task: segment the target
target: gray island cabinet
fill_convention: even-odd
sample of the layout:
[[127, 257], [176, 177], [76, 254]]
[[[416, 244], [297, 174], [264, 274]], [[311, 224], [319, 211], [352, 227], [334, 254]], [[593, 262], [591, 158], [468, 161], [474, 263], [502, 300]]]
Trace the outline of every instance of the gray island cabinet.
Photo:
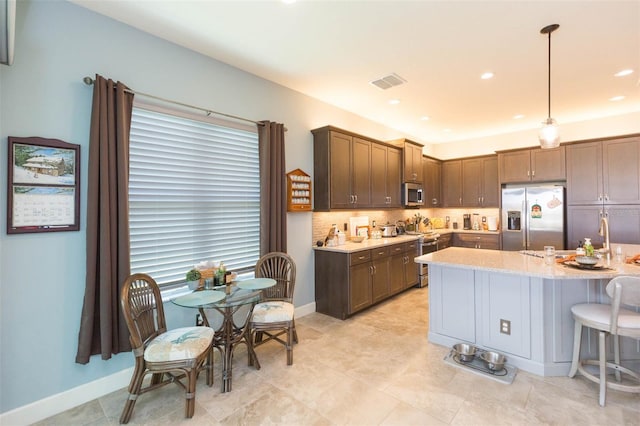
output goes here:
[[[523, 370], [542, 376], [558, 376], [568, 374], [572, 357], [574, 324], [570, 309], [576, 303], [610, 303], [604, 287], [616, 275], [640, 275], [640, 266], [610, 262], [609, 268], [597, 271], [575, 269], [561, 264], [545, 265], [542, 258], [514, 252], [453, 247], [415, 258], [416, 262], [429, 264], [429, 341], [449, 347], [460, 342], [471, 343], [482, 349], [499, 351], [507, 356], [507, 362]], [[640, 362], [640, 341], [621, 336], [621, 357], [624, 362]], [[585, 330], [582, 341], [581, 357], [597, 358], [597, 335], [591, 330]], [[640, 253], [640, 246], [624, 246], [627, 253]]]

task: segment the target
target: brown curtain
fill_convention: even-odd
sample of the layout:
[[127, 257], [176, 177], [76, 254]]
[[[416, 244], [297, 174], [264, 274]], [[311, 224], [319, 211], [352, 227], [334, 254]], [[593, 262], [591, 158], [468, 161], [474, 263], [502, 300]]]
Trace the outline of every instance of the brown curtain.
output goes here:
[[131, 350], [128, 330], [120, 309], [120, 287], [130, 272], [130, 264], [128, 202], [129, 153], [129, 137], [133, 100], [133, 95], [125, 85], [97, 75], [94, 84], [89, 147], [86, 247], [86, 286], [79, 333], [76, 363], [87, 364], [91, 355], [101, 354], [102, 359], [108, 359], [114, 354]]
[[263, 255], [270, 252], [276, 251], [287, 252], [286, 205], [287, 201], [286, 188], [284, 124], [263, 121], [258, 124], [259, 146], [261, 210], [260, 217], [260, 254]]

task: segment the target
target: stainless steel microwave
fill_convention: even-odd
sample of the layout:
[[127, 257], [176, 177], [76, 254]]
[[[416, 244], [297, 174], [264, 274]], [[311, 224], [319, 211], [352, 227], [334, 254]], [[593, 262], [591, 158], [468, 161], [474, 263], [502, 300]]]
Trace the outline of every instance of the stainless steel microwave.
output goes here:
[[424, 202], [423, 195], [423, 189], [421, 184], [417, 183], [404, 183], [402, 186], [402, 197], [403, 205], [406, 207], [423, 206]]

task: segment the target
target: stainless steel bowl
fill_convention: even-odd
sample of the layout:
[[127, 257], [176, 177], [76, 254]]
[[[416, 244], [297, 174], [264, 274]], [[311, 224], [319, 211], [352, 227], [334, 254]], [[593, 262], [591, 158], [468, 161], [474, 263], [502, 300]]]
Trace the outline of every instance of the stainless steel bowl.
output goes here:
[[462, 362], [469, 362], [474, 359], [477, 348], [472, 345], [464, 343], [458, 343], [453, 346], [454, 351]]
[[485, 363], [488, 369], [494, 371], [499, 371], [503, 369], [506, 361], [506, 357], [500, 353], [489, 351], [481, 353], [480, 357]]

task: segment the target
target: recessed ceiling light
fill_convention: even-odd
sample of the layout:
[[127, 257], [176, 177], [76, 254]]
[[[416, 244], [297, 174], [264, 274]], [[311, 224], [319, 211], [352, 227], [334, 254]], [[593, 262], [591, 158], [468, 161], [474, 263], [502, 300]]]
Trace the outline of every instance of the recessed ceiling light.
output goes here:
[[619, 71], [615, 74], [614, 75], [614, 76], [619, 77], [625, 76], [629, 75], [633, 73], [633, 70], [631, 69], [627, 69]]
[[389, 99], [389, 104], [394, 105], [398, 105], [400, 102], [400, 100], [398, 99], [391, 99], [390, 101]]
[[524, 115], [522, 114], [516, 114], [518, 115], [514, 115], [513, 118], [514, 119], [520, 119], [524, 118]]
[[427, 121], [431, 118], [428, 116], [423, 116], [419, 119], [422, 121]]
[[611, 101], [620, 101], [626, 98], [624, 97], [626, 96], [615, 96], [609, 99]]
[[490, 79], [494, 77], [494, 73], [490, 72], [486, 72], [481, 75], [481, 79], [485, 80]]

